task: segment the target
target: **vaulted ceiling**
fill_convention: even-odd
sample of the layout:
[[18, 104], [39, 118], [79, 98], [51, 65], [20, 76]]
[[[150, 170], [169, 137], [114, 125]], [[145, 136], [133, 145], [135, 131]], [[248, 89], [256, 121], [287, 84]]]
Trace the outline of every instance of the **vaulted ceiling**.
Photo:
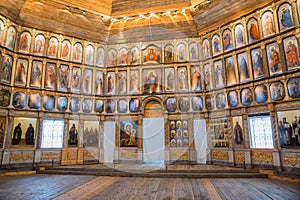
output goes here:
[[[209, 0], [211, 1], [203, 0], [149, 0], [145, 1], [137, 0], [0, 0], [0, 14], [22, 26], [30, 27], [38, 29], [80, 38], [96, 42], [123, 43], [158, 40], [182, 38], [195, 37], [200, 34], [253, 11], [259, 7], [274, 1], [275, 0]], [[144, 14], [141, 19], [139, 14]], [[170, 14], [166, 12], [171, 10]], [[196, 5], [197, 9], [193, 10]]]

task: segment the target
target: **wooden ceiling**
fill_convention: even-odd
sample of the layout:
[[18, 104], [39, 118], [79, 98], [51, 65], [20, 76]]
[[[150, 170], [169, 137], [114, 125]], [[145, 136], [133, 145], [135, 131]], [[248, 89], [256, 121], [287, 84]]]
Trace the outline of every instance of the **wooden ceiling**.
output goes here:
[[[235, 19], [275, 0], [212, 0], [208, 4], [206, 0], [149, 0], [145, 1], [137, 0], [0, 0], [0, 14], [6, 17], [20, 25], [65, 35], [72, 36], [96, 42], [119, 43], [123, 43], [170, 39], [196, 37], [200, 34], [229, 21]], [[193, 7], [198, 4], [198, 9], [194, 12]], [[169, 10], [173, 11], [169, 16], [165, 13]], [[182, 8], [188, 9], [185, 13], [181, 13]], [[144, 18], [139, 18], [139, 14], [144, 14]], [[156, 14], [153, 16], [149, 16], [152, 11]], [[117, 20], [111, 23], [112, 18]], [[178, 12], [175, 15], [174, 11]]]

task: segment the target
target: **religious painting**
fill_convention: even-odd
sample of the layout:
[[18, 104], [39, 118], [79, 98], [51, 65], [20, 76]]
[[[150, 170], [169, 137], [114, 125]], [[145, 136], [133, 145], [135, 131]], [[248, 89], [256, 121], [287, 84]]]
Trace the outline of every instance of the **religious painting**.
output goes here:
[[212, 88], [212, 76], [211, 69], [211, 65], [207, 63], [208, 64], [204, 64], [204, 78], [205, 88], [206, 92], [207, 90], [211, 90]]
[[119, 71], [118, 74], [118, 94], [126, 94], [127, 92], [127, 71]]
[[215, 86], [216, 88], [220, 88], [224, 87], [225, 76], [224, 69], [223, 65], [221, 60], [219, 60], [214, 62], [214, 74]]
[[73, 47], [73, 54], [72, 52], [73, 57], [73, 61], [76, 62], [81, 63], [82, 61], [83, 46], [82, 45], [80, 42], [76, 42]]
[[247, 24], [248, 38], [248, 43], [251, 44], [259, 40], [260, 40], [260, 34], [258, 26], [258, 23], [256, 19], [255, 18], [251, 18], [248, 22]]
[[265, 73], [265, 71], [263, 63], [262, 51], [261, 48], [258, 48], [251, 50], [251, 55], [252, 63], [253, 73], [254, 79], [258, 79], [263, 78], [266, 76]]
[[194, 66], [191, 66], [191, 90], [197, 92], [198, 92], [202, 90], [201, 84], [202, 74], [201, 76], [200, 66], [198, 65]]
[[287, 67], [287, 69], [288, 71], [300, 68], [299, 48], [298, 44], [297, 39], [295, 36], [291, 36], [291, 37], [286, 38], [283, 40], [285, 56]]
[[[2, 150], [4, 142], [4, 137], [6, 128], [5, 127], [6, 121], [6, 117], [0, 117], [0, 147]], [[0, 33], [1, 35], [1, 31]]]
[[255, 97], [255, 101], [260, 104], [263, 104], [267, 102], [268, 98], [268, 91], [266, 85], [259, 85], [255, 87], [254, 91]]
[[4, 30], [5, 26], [4, 27], [4, 23], [0, 18], [0, 46], [2, 43], [4, 34]]
[[69, 61], [70, 59], [71, 44], [69, 40], [63, 40], [61, 44], [61, 53], [60, 57], [62, 60], [66, 60]]
[[52, 58], [56, 58], [57, 57], [58, 45], [58, 39], [55, 37], [51, 37], [49, 41], [48, 46], [47, 56]]
[[248, 63], [249, 63], [248, 61], [248, 57], [246, 52], [244, 52], [237, 55], [237, 57], [239, 70], [239, 74], [240, 82], [242, 83], [250, 81], [250, 67]]
[[130, 73], [130, 94], [135, 94], [139, 93], [139, 71], [137, 70], [131, 70]]
[[98, 147], [99, 143], [100, 130], [99, 126], [99, 122], [97, 121], [84, 121], [83, 141], [84, 146], [87, 147]]
[[80, 109], [80, 99], [77, 97], [72, 97], [70, 103], [70, 111], [73, 112], [78, 112]]
[[203, 109], [203, 101], [202, 97], [192, 97], [192, 107], [193, 111], [202, 111]]
[[12, 71], [13, 57], [10, 55], [5, 55], [3, 59], [2, 67], [0, 73], [1, 71], [1, 82], [8, 84], [10, 84], [11, 81]]
[[55, 89], [56, 75], [56, 64], [52, 63], [48, 63], [46, 64], [45, 81], [45, 88], [48, 89]]
[[111, 95], [115, 94], [115, 87], [116, 83], [115, 76], [115, 72], [107, 72], [106, 83], [106, 93], [107, 95]]
[[178, 87], [178, 91], [188, 91], [188, 77], [187, 68], [185, 67], [178, 67], [178, 73], [177, 71], [178, 77], [178, 81], [177, 79]]
[[78, 93], [80, 92], [81, 84], [81, 77], [82, 73], [81, 68], [77, 67], [73, 67], [72, 71], [71, 80], [71, 91], [74, 92]]
[[149, 94], [156, 93], [161, 93], [162, 90], [161, 85], [161, 78], [162, 80], [161, 73], [161, 69], [144, 69], [143, 72], [143, 93]]
[[270, 91], [271, 99], [274, 101], [279, 101], [284, 99], [286, 94], [285, 95], [285, 90], [284, 85], [281, 81], [277, 81], [272, 83], [271, 83], [270, 87]]
[[137, 47], [133, 47], [132, 49], [131, 47], [130, 54], [130, 64], [132, 65], [136, 65], [140, 63], [140, 57], [139, 48]]
[[167, 44], [166, 46], [165, 44], [164, 51], [164, 61], [165, 63], [169, 63], [174, 62], [174, 48], [172, 44]]
[[26, 84], [27, 77], [28, 65], [28, 61], [27, 59], [19, 58], [17, 61], [16, 68], [14, 84], [16, 86], [25, 86]]
[[25, 93], [21, 92], [18, 92], [14, 93], [12, 101], [12, 105], [16, 108], [18, 108], [23, 109], [26, 105], [27, 98], [26, 97]]
[[233, 49], [232, 34], [230, 30], [228, 29], [226, 29], [223, 33], [223, 44], [224, 52], [229, 51]]
[[170, 99], [169, 97], [166, 101], [166, 108], [168, 112], [175, 112], [177, 108], [176, 99], [172, 97]]
[[33, 145], [30, 147], [33, 147], [35, 140], [35, 136], [34, 131], [35, 133], [37, 119], [33, 118], [27, 118], [15, 117], [13, 121], [13, 128], [11, 141], [12, 141], [12, 145], [20, 145], [21, 147], [27, 145]]
[[92, 69], [87, 69], [89, 68], [85, 69], [84, 68], [83, 79], [83, 85], [82, 90], [83, 88], [83, 93], [87, 94], [91, 94], [92, 90], [92, 83], [93, 73]]
[[108, 52], [108, 66], [116, 66], [117, 64], [117, 51], [114, 49], [110, 49]]
[[240, 146], [244, 144], [244, 136], [243, 121], [242, 116], [237, 116], [232, 118], [233, 126], [233, 137], [235, 146]]
[[209, 95], [205, 96], [205, 106], [207, 110], [213, 110], [214, 108], [214, 99], [212, 95]]
[[250, 88], [245, 88], [241, 90], [241, 103], [246, 106], [247, 106], [251, 105], [253, 101], [253, 97], [252, 92]]
[[16, 38], [17, 32], [16, 28], [13, 26], [9, 26], [8, 30], [7, 28], [6, 43], [5, 45], [8, 49], [13, 50], [14, 50]]
[[23, 31], [20, 36], [19, 47], [19, 52], [25, 53], [29, 53], [31, 44], [31, 38], [32, 38], [30, 33], [27, 31]]
[[228, 105], [231, 107], [236, 107], [238, 104], [238, 92], [234, 90], [230, 91], [229, 91], [227, 95]]
[[103, 72], [98, 70], [97, 70], [95, 74], [95, 92], [94, 90], [95, 95], [102, 95], [103, 93]]
[[130, 112], [135, 113], [137, 113], [139, 110], [140, 105], [140, 101], [137, 99], [131, 99], [129, 103], [129, 108]]
[[11, 94], [9, 90], [4, 89], [0, 89], [0, 106], [5, 107], [6, 107], [10, 104], [10, 100]]
[[138, 145], [138, 122], [136, 121], [121, 121], [120, 124], [120, 147], [137, 147]]
[[93, 103], [92, 105], [92, 99], [88, 98], [84, 98], [86, 99], [83, 99], [82, 104], [82, 111], [85, 113], [90, 113], [92, 111], [92, 107]]
[[148, 46], [142, 50], [143, 54], [143, 64], [157, 64], [161, 63], [161, 48], [157, 47], [159, 46], [154, 45], [150, 45]]
[[283, 3], [278, 9], [277, 13], [278, 17], [279, 25], [280, 32], [284, 31], [293, 27], [294, 27], [293, 14], [291, 5], [288, 3]]
[[209, 58], [210, 56], [211, 47], [210, 49], [210, 43], [208, 39], [204, 39], [202, 42], [202, 53], [203, 59]]
[[119, 60], [118, 64], [122, 66], [127, 65], [128, 65], [128, 49], [124, 47], [119, 50], [119, 55], [118, 53], [119, 57], [118, 60]]
[[165, 91], [167, 92], [171, 92], [175, 91], [175, 77], [174, 68], [172, 67], [168, 68], [165, 68]]
[[106, 103], [106, 113], [111, 114], [109, 113], [114, 113], [115, 111], [115, 106], [116, 108], [115, 101], [110, 99], [111, 100], [107, 100]]
[[68, 98], [66, 97], [58, 97], [57, 106], [57, 110], [61, 112], [65, 112], [67, 110], [68, 102]]
[[244, 46], [245, 46], [246, 42], [245, 39], [244, 28], [242, 24], [239, 24], [235, 26], [235, 40], [236, 48], [238, 48]]
[[102, 113], [104, 109], [104, 104], [103, 100], [97, 100], [99, 99], [95, 100], [94, 107], [94, 111], [97, 112]]
[[170, 147], [189, 147], [189, 135], [188, 124], [188, 120], [171, 120], [170, 123]]
[[231, 57], [227, 57], [225, 60], [226, 75], [227, 85], [228, 86], [234, 85], [237, 84], [236, 74], [235, 71], [236, 73], [234, 59], [231, 55]]
[[39, 109], [41, 106], [41, 99], [42, 101], [40, 94], [30, 94], [29, 97], [28, 104], [29, 108], [34, 109]]
[[217, 34], [215, 34], [212, 38], [212, 46], [213, 56], [219, 55], [221, 52], [220, 36]]
[[52, 111], [54, 109], [55, 105], [55, 97], [52, 95], [45, 95], [47, 96], [43, 96], [42, 102], [43, 106], [44, 109], [48, 111]]
[[98, 47], [96, 53], [96, 65], [99, 66], [104, 66], [105, 62], [105, 51], [103, 47]]
[[69, 129], [70, 127], [68, 134], [67, 139], [68, 137], [68, 145], [71, 146], [76, 147], [78, 144], [78, 138], [79, 140], [78, 133], [79, 121], [77, 120], [70, 120], [69, 123]]
[[33, 51], [34, 55], [43, 56], [44, 52], [45, 43], [45, 39], [44, 35], [40, 34], [38, 34], [35, 36], [34, 47]]
[[58, 90], [61, 91], [66, 91], [68, 90], [69, 82], [70, 70], [68, 65], [61, 64], [58, 69]]
[[271, 36], [275, 34], [275, 30], [274, 17], [272, 12], [271, 11], [267, 11], [265, 12], [264, 12], [261, 18], [263, 37], [265, 38]]
[[189, 47], [189, 60], [192, 61], [198, 61], [199, 59], [199, 48], [197, 43], [195, 42], [191, 42], [193, 43], [190, 43], [188, 47]]
[[226, 106], [226, 97], [225, 93], [221, 92], [223, 93], [218, 93], [216, 96], [216, 107], [219, 109], [224, 109]]
[[293, 77], [295, 78], [290, 78], [287, 83], [288, 91], [289, 96], [293, 98], [300, 98], [300, 77]]
[[122, 99], [118, 101], [118, 112], [121, 113], [126, 113], [127, 111], [127, 101], [123, 99]]
[[187, 61], [186, 49], [186, 45], [183, 43], [179, 43], [176, 48], [177, 62], [183, 62]]
[[85, 63], [91, 65], [95, 64], [94, 63], [94, 48], [93, 46], [89, 44], [89, 46], [88, 44], [85, 48]]
[[41, 88], [42, 73], [43, 64], [42, 61], [40, 61], [34, 60], [32, 63], [31, 69], [30, 82], [30, 87]]
[[277, 42], [276, 42], [266, 45], [266, 50], [268, 62], [269, 71], [271, 76], [282, 73], [282, 64], [280, 60], [280, 51], [279, 46]]
[[180, 97], [178, 101], [178, 105], [179, 109], [181, 112], [185, 112], [189, 111], [190, 107], [190, 102], [189, 98], [185, 97]]

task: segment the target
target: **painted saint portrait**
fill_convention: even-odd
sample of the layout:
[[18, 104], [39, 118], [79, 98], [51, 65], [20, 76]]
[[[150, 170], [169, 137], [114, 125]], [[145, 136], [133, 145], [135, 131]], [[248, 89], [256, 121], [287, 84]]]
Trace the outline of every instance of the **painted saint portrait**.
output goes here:
[[131, 47], [130, 54], [130, 63], [131, 65], [135, 65], [140, 64], [140, 57], [139, 48], [137, 47], [133, 47], [132, 49]]
[[12, 101], [12, 105], [16, 108], [18, 108], [23, 109], [26, 105], [27, 98], [25, 94], [26, 93], [21, 92], [18, 92], [14, 93]]
[[106, 94], [111, 95], [115, 94], [115, 91], [116, 87], [115, 89], [116, 83], [115, 76], [115, 72], [109, 72], [107, 73], [106, 84]]
[[283, 3], [278, 9], [277, 13], [279, 22], [279, 26], [280, 32], [284, 31], [293, 27], [294, 27], [293, 15], [291, 5], [287, 3]]
[[7, 107], [10, 103], [11, 96], [11, 92], [8, 90], [4, 89], [0, 89], [0, 106], [5, 107]]
[[[84, 146], [87, 147], [94, 147], [98, 148], [99, 144], [99, 135], [103, 140], [102, 135], [100, 136], [99, 122], [97, 121], [84, 121], [83, 141]], [[100, 147], [102, 147], [102, 144], [100, 144]]]
[[94, 90], [95, 95], [102, 95], [103, 93], [103, 72], [98, 70], [97, 70], [95, 74], [95, 87], [94, 85], [95, 90], [95, 92]]
[[162, 90], [161, 85], [161, 78], [162, 80], [161, 73], [161, 69], [144, 69], [143, 72], [143, 93], [149, 94], [156, 93], [161, 93]]
[[186, 49], [186, 45], [183, 43], [179, 43], [176, 47], [177, 62], [183, 62], [187, 61]]
[[56, 64], [52, 63], [47, 63], [46, 66], [45, 78], [44, 87], [47, 89], [55, 89], [56, 77]]
[[207, 110], [213, 110], [214, 108], [214, 99], [212, 95], [209, 95], [205, 96], [205, 106]]
[[121, 113], [126, 113], [127, 111], [127, 101], [123, 99], [122, 99], [118, 101], [118, 112]]
[[192, 97], [192, 105], [193, 111], [202, 111], [203, 109], [203, 101], [202, 97]]
[[264, 38], [274, 35], [275, 33], [274, 17], [272, 12], [271, 11], [267, 11], [264, 13], [263, 14], [261, 18], [262, 27], [263, 31], [261, 32], [263, 32], [263, 36]]
[[44, 109], [48, 111], [52, 111], [55, 107], [55, 97], [52, 95], [45, 95], [47, 96], [43, 96], [42, 102], [43, 106]]
[[48, 57], [55, 58], [57, 57], [58, 45], [58, 39], [55, 37], [51, 37], [49, 40], [47, 55]]
[[1, 69], [1, 82], [8, 84], [10, 84], [11, 81], [12, 71], [13, 57], [10, 55], [5, 55], [3, 59], [3, 61]]
[[264, 78], [266, 75], [265, 76], [265, 71], [263, 63], [262, 51], [261, 48], [257, 48], [252, 50], [251, 51], [251, 55], [253, 71], [253, 75], [254, 79]]
[[207, 64], [204, 64], [204, 78], [205, 88], [206, 92], [207, 90], [211, 90], [212, 88], [212, 79], [211, 66], [208, 62]]
[[81, 81], [82, 77], [81, 79], [82, 73], [81, 68], [77, 67], [73, 67], [72, 71], [71, 80], [71, 91], [74, 92], [79, 93], [81, 88]]
[[68, 65], [61, 64], [58, 69], [58, 90], [63, 91], [67, 91], [69, 86], [69, 82], [70, 70]]
[[231, 57], [227, 57], [225, 60], [226, 75], [227, 85], [228, 86], [234, 85], [237, 84], [236, 74], [235, 71], [236, 73], [234, 59], [231, 55]]
[[194, 91], [202, 91], [201, 82], [202, 77], [200, 69], [200, 66], [198, 65], [194, 66], [191, 66], [191, 90]]
[[169, 97], [166, 101], [166, 108], [168, 112], [175, 112], [177, 108], [176, 99], [172, 97], [170, 99]]
[[266, 85], [260, 85], [256, 86], [254, 91], [255, 97], [255, 101], [260, 104], [266, 103], [268, 99], [268, 91]]
[[28, 65], [28, 61], [27, 59], [19, 58], [17, 61], [15, 75], [14, 85], [19, 86], [25, 86], [26, 84], [27, 77]]
[[165, 90], [166, 92], [170, 92], [175, 91], [175, 77], [174, 68], [165, 68]]
[[80, 42], [76, 42], [73, 47], [73, 54], [72, 52], [73, 57], [73, 61], [76, 62], [81, 63], [82, 61], [83, 47], [81, 43]]
[[178, 101], [178, 106], [180, 111], [185, 112], [189, 111], [190, 107], [190, 102], [189, 98], [185, 97], [180, 97]]
[[299, 48], [298, 44], [297, 39], [295, 36], [291, 36], [291, 37], [286, 38], [283, 40], [285, 56], [286, 60], [287, 68], [288, 71], [292, 70], [297, 69], [300, 67]]
[[44, 53], [45, 42], [45, 38], [44, 35], [40, 34], [38, 34], [35, 36], [34, 47], [33, 51], [34, 55], [42, 56]]
[[92, 105], [92, 99], [86, 98], [84, 100], [83, 98], [82, 105], [82, 111], [85, 113], [90, 113], [92, 111], [92, 107], [93, 103]]
[[295, 77], [290, 79], [289, 79], [287, 83], [288, 89], [288, 93], [290, 97], [295, 98], [300, 98], [300, 77]]
[[4, 23], [0, 18], [0, 46], [2, 43], [4, 34], [4, 30], [5, 26], [4, 27]]
[[211, 49], [209, 40], [208, 39], [204, 39], [202, 42], [202, 55], [203, 59], [209, 58], [210, 56]]
[[260, 34], [258, 26], [258, 23], [256, 19], [254, 18], [252, 18], [248, 21], [247, 26], [248, 36], [248, 40], [249, 44], [251, 44], [259, 40], [260, 40]]
[[16, 39], [17, 30], [16, 29], [14, 26], [9, 26], [8, 30], [7, 28], [6, 42], [5, 46], [11, 50], [14, 50]]
[[224, 109], [226, 106], [226, 97], [225, 93], [221, 92], [223, 93], [218, 93], [216, 96], [216, 107], [219, 109]]
[[124, 47], [120, 49], [119, 52], [118, 57], [119, 55], [118, 60], [118, 64], [122, 66], [127, 65], [128, 63], [128, 49]]
[[110, 49], [108, 52], [108, 66], [116, 66], [117, 64], [117, 51], [114, 49]]
[[105, 51], [103, 47], [98, 47], [96, 53], [96, 65], [99, 66], [104, 66], [105, 62]]
[[119, 71], [118, 74], [118, 94], [126, 94], [127, 92], [127, 71]]
[[236, 146], [243, 145], [244, 143], [243, 125], [243, 121], [242, 116], [236, 116], [238, 117], [233, 117], [232, 121], [233, 127], [234, 125], [233, 130], [233, 136], [234, 142]]
[[40, 61], [34, 60], [32, 63], [31, 69], [30, 84], [31, 87], [40, 88], [41, 88], [41, 82], [43, 73], [42, 72], [43, 65], [42, 61]]
[[77, 97], [72, 97], [70, 103], [70, 108], [71, 112], [79, 112], [80, 108], [80, 99]]
[[230, 30], [228, 29], [226, 29], [223, 33], [223, 44], [224, 52], [229, 51], [233, 49], [232, 34]]
[[85, 63], [91, 65], [95, 64], [94, 63], [94, 48], [93, 46], [89, 44], [89, 46], [88, 44], [85, 48]]
[[30, 94], [29, 97], [28, 103], [28, 107], [32, 109], [39, 109], [41, 106], [41, 98], [40, 94]]
[[244, 46], [246, 43], [245, 39], [244, 28], [242, 24], [239, 24], [235, 26], [235, 40], [236, 48], [238, 48]]
[[178, 77], [178, 81], [177, 79], [178, 87], [178, 91], [188, 91], [188, 79], [187, 75], [188, 77], [187, 68], [185, 67], [178, 67], [178, 73], [177, 71]]
[[139, 99], [131, 99], [129, 102], [129, 111], [133, 113], [137, 113], [138, 112], [140, 107], [140, 103]]
[[229, 91], [227, 95], [228, 106], [229, 105], [231, 107], [236, 107], [238, 104], [238, 92], [234, 90], [230, 91]]
[[67, 110], [68, 104], [68, 98], [66, 97], [58, 97], [57, 104], [57, 110], [61, 112], [63, 112]]
[[63, 40], [61, 44], [61, 53], [60, 57], [62, 60], [66, 60], [68, 61], [70, 60], [71, 44], [69, 40]]
[[93, 73], [92, 69], [87, 69], [89, 68], [85, 69], [84, 70], [82, 83], [83, 82], [82, 86], [83, 92], [83, 93], [87, 94], [91, 94], [92, 90], [92, 85]]
[[137, 147], [138, 145], [138, 122], [136, 121], [121, 121], [120, 124], [120, 147]]
[[106, 113], [110, 114], [111, 113], [115, 113], [115, 107], [116, 109], [115, 100], [112, 100], [110, 99], [106, 101], [106, 108], [105, 106], [106, 110]]
[[252, 104], [253, 102], [253, 97], [252, 92], [250, 88], [244, 88], [243, 90], [242, 88], [241, 95], [241, 103], [246, 106], [248, 106]]
[[199, 59], [199, 48], [197, 43], [195, 42], [191, 42], [193, 43], [190, 43], [188, 47], [189, 47], [189, 60], [192, 61], [198, 61]]
[[161, 48], [155, 45], [149, 45], [142, 50], [143, 54], [143, 64], [157, 64], [161, 63]]
[[279, 46], [277, 42], [276, 42], [266, 45], [267, 58], [268, 62], [269, 71], [271, 76], [282, 73], [282, 64], [280, 60], [280, 51]]
[[250, 81], [250, 70], [248, 62], [248, 57], [246, 52], [242, 53], [241, 53], [237, 55], [238, 64], [239, 70], [239, 74], [240, 82], [243, 83], [249, 81]]
[[31, 34], [27, 31], [23, 31], [20, 36], [19, 47], [19, 52], [25, 53], [29, 53], [31, 44], [31, 38], [32, 40]]
[[174, 48], [172, 44], [167, 44], [166, 46], [165, 44], [164, 51], [164, 61], [165, 63], [169, 63], [174, 62]]
[[131, 70], [130, 73], [130, 94], [138, 94], [139, 92], [139, 71], [137, 70]]
[[97, 112], [102, 113], [104, 109], [104, 104], [103, 100], [101, 100], [97, 99], [96, 101], [95, 99], [94, 107], [94, 111]]
[[283, 82], [279, 81], [277, 81], [272, 83], [271, 83], [270, 87], [270, 91], [271, 99], [274, 101], [279, 101], [284, 99], [286, 94], [285, 95], [285, 90]]
[[223, 64], [221, 60], [219, 60], [214, 62], [214, 75], [215, 87], [218, 88], [224, 87], [225, 76]]
[[212, 38], [212, 46], [213, 56], [219, 55], [221, 52], [220, 37], [218, 34], [215, 34]]

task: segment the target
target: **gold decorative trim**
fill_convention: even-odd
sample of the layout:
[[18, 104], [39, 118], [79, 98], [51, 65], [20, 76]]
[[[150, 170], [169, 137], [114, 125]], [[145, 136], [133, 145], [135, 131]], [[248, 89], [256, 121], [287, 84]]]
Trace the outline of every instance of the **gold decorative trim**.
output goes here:
[[296, 154], [292, 155], [285, 155], [284, 158], [284, 164], [286, 165], [290, 165], [294, 167], [297, 165], [300, 165], [300, 156], [299, 156], [300, 154]]
[[235, 152], [235, 162], [237, 163], [241, 163], [245, 162], [245, 153], [243, 152]]
[[273, 163], [273, 157], [272, 153], [269, 153], [259, 152], [257, 153], [253, 153], [252, 157], [252, 161], [258, 163]]
[[220, 151], [216, 151], [218, 152], [213, 152], [213, 160], [217, 160], [228, 161], [229, 159], [229, 155], [227, 151], [224, 152]]

